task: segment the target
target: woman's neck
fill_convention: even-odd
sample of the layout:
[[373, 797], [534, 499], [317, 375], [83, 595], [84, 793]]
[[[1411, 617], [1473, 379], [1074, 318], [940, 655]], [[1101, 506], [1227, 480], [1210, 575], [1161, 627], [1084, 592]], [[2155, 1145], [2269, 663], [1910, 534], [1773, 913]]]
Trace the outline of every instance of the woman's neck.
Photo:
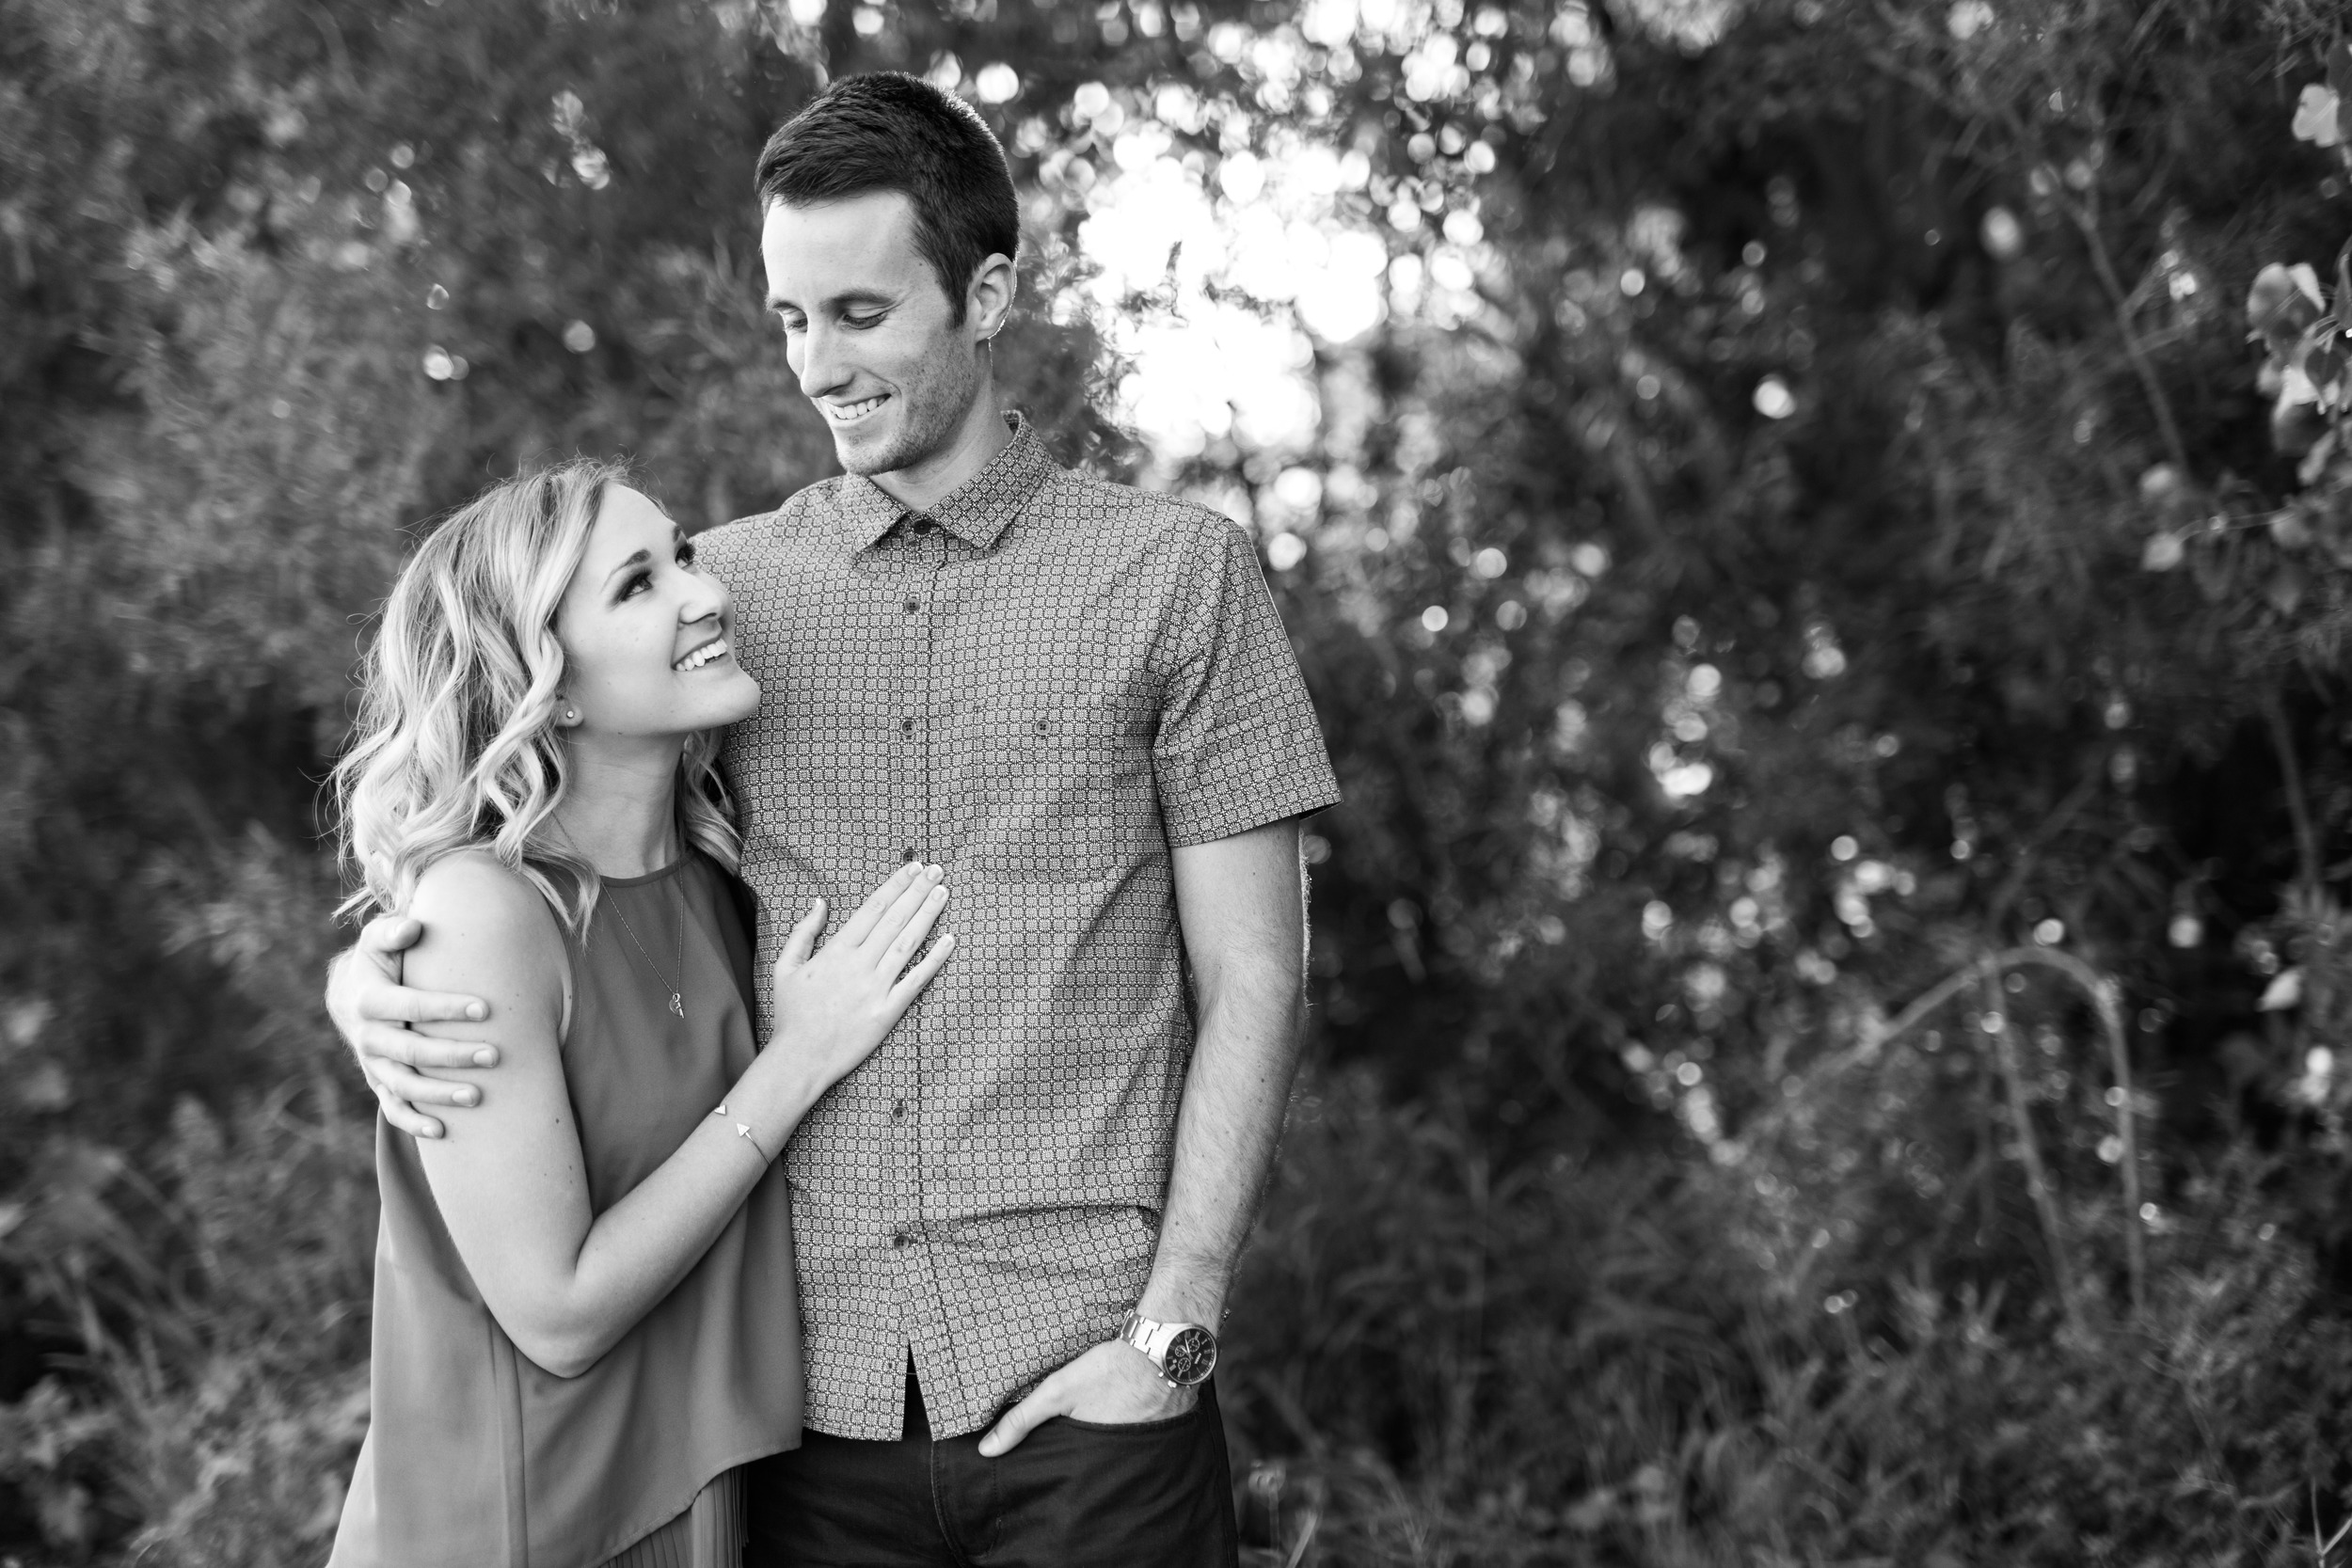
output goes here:
[[675, 800], [678, 754], [675, 747], [614, 755], [602, 747], [574, 743], [569, 748], [565, 796], [554, 814], [562, 837], [604, 877], [624, 878], [646, 876], [673, 864], [680, 853]]

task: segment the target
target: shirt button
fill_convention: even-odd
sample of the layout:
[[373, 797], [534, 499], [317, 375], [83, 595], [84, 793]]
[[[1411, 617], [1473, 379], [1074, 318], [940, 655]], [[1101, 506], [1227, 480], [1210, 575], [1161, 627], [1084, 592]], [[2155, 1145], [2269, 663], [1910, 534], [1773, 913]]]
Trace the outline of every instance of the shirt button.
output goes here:
[[928, 535], [934, 531], [937, 525], [931, 520], [926, 517], [919, 517], [913, 523], [913, 531], [919, 535]]
[[906, 1112], [907, 1105], [905, 1100], [901, 1099], [895, 1102], [892, 1112], [894, 1118], [902, 1118]]
[[909, 1244], [911, 1238], [908, 1232], [903, 1229], [893, 1234], [891, 1238], [891, 1244], [894, 1249], [902, 1248]]
[[905, 609], [907, 612], [914, 613], [919, 611], [920, 604], [918, 599], [911, 597], [905, 601]]
[[917, 849], [913, 847], [907, 847], [903, 852], [904, 862], [911, 863], [917, 859]]
[[902, 733], [912, 736], [914, 730], [914, 720], [912, 716], [903, 718], [901, 723]]

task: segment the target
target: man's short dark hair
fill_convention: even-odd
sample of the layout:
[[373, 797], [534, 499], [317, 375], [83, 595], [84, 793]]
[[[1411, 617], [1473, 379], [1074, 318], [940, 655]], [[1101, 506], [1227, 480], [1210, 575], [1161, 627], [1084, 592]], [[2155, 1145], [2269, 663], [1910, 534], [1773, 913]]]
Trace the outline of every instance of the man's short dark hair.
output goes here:
[[916, 246], [938, 277], [959, 325], [964, 318], [966, 290], [983, 261], [993, 253], [1017, 258], [1020, 215], [1003, 149], [974, 108], [917, 77], [896, 71], [850, 75], [836, 82], [771, 136], [758, 162], [755, 183], [762, 213], [774, 204], [802, 207], [888, 190], [906, 195], [914, 207]]

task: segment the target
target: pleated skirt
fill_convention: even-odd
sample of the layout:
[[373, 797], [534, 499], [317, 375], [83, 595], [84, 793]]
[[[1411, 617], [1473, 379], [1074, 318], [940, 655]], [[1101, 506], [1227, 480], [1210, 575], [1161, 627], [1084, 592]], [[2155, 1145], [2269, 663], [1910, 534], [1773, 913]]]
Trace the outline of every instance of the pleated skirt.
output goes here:
[[696, 1495], [690, 1508], [610, 1560], [601, 1568], [739, 1568], [745, 1535], [740, 1469], [731, 1469], [722, 1474]]

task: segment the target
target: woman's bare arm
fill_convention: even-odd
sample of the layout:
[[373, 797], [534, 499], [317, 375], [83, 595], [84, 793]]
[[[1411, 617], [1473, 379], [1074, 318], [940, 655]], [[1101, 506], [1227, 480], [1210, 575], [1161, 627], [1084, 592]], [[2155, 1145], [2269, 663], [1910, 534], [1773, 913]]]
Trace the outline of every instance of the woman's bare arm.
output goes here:
[[[899, 978], [946, 903], [936, 868], [908, 865], [882, 886], [823, 951], [811, 956], [822, 904], [795, 930], [778, 965], [778, 1035], [727, 1093], [725, 1117], [708, 1117], [655, 1172], [601, 1215], [594, 1214], [559, 1050], [566, 960], [559, 927], [537, 892], [484, 854], [444, 860], [424, 876], [411, 909], [426, 931], [405, 960], [413, 985], [482, 998], [498, 1022], [501, 1062], [496, 1070], [463, 1071], [482, 1092], [480, 1106], [450, 1123], [446, 1136], [418, 1142], [426, 1176], [457, 1249], [500, 1325], [532, 1361], [561, 1377], [587, 1370], [676, 1284], [707, 1249], [815, 1100], [872, 1050], [946, 958], [948, 936]], [[453, 1037], [488, 1027], [457, 1020], [437, 1027]]]

